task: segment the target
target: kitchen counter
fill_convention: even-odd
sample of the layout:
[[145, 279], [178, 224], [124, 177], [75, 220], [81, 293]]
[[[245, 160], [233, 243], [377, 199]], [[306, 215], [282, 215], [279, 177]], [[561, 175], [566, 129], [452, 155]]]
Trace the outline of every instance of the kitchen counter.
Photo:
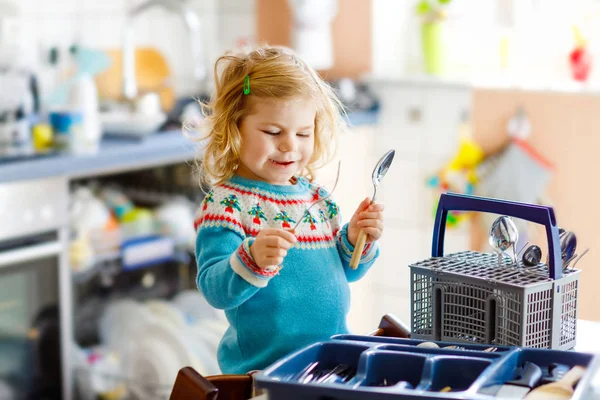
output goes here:
[[600, 344], [597, 339], [600, 338], [600, 322], [596, 321], [584, 320], [579, 319], [577, 322], [577, 331], [575, 351], [593, 353], [600, 353]]
[[93, 155], [74, 155], [66, 154], [49, 156], [4, 163], [0, 162], [0, 183], [34, 179], [40, 179], [55, 176], [65, 176], [69, 178], [79, 178], [91, 176], [97, 176], [114, 172], [147, 168], [155, 166], [192, 160], [196, 155], [198, 147], [195, 142], [183, 135], [181, 130], [153, 134], [142, 140], [135, 140], [106, 137], [102, 140], [100, 151]]
[[[597, 340], [600, 336], [600, 322], [596, 321], [582, 320], [578, 320], [577, 325], [577, 342], [574, 350], [579, 352], [596, 353], [600, 353], [600, 345]], [[587, 367], [593, 371], [588, 377], [581, 381], [573, 397], [578, 399], [593, 400], [600, 400], [600, 356]]]

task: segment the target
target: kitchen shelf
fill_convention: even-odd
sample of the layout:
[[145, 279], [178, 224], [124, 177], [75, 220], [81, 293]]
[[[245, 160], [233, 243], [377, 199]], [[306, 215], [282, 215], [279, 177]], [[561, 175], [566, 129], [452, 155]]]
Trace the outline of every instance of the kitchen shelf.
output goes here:
[[187, 251], [176, 249], [172, 256], [163, 258], [150, 262], [145, 263], [135, 268], [123, 268], [122, 263], [123, 257], [121, 251], [103, 255], [95, 259], [93, 265], [85, 270], [81, 271], [72, 271], [71, 275], [73, 283], [78, 284], [85, 284], [99, 275], [104, 272], [106, 272], [111, 275], [117, 274], [121, 272], [142, 269], [151, 268], [157, 265], [163, 264], [167, 262], [175, 262], [183, 264], [188, 264], [191, 260], [192, 255]]

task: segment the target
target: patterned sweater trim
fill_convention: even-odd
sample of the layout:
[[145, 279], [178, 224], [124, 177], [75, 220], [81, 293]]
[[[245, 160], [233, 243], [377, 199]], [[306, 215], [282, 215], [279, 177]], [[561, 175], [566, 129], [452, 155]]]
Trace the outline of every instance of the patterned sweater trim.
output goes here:
[[[340, 255], [348, 261], [350, 261], [352, 257], [354, 250], [354, 246], [349, 242], [348, 238], [347, 229], [348, 225], [345, 225], [340, 233], [337, 238], [338, 243], [341, 250]], [[363, 251], [361, 255], [360, 263], [364, 263], [369, 262], [374, 258], [377, 252], [378, 246], [377, 242], [372, 242], [366, 244]]]
[[274, 197], [274, 194], [258, 190], [249, 190], [233, 183], [227, 184], [222, 184], [222, 187], [238, 193], [241, 195], [252, 195], [264, 201], [270, 202], [279, 205], [283, 206], [296, 205], [303, 205], [312, 202], [312, 198], [302, 198], [292, 199], [288, 198], [289, 196], [285, 198], [280, 198]]
[[[270, 279], [280, 271], [279, 265], [262, 270], [252, 259], [249, 249], [254, 239], [263, 228], [280, 228], [287, 229], [293, 227], [298, 219], [302, 221], [296, 232], [297, 241], [295, 248], [303, 250], [317, 250], [337, 247], [341, 257], [350, 261], [354, 247], [347, 240], [347, 225], [340, 229], [339, 207], [332, 200], [326, 200], [306, 213], [305, 211], [312, 202], [327, 195], [327, 191], [320, 186], [301, 181], [304, 187], [286, 187], [287, 193], [277, 193], [258, 187], [249, 187], [230, 181], [216, 187], [207, 194], [198, 212], [194, 222], [195, 229], [206, 228], [224, 228], [237, 233], [243, 241], [236, 252], [231, 255], [230, 260], [231, 268], [246, 281], [256, 287], [265, 287]], [[377, 246], [370, 243], [365, 247], [361, 257], [361, 263], [369, 262], [376, 256]]]

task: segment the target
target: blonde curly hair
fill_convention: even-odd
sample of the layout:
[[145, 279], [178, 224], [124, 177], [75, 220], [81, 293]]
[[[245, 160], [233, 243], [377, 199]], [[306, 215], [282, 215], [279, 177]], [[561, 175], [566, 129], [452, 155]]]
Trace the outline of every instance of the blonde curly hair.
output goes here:
[[[316, 103], [314, 152], [306, 167], [300, 174], [310, 180], [314, 179], [314, 172], [329, 162], [334, 157], [338, 136], [346, 127], [344, 108], [331, 87], [309, 66], [289, 49], [275, 46], [261, 46], [236, 53], [230, 52], [222, 56], [216, 61], [214, 71], [216, 87], [215, 93], [208, 104], [201, 104], [206, 118], [203, 122], [204, 137], [203, 156], [198, 158], [197, 163], [201, 184], [209, 186], [223, 183], [234, 175], [239, 165], [241, 142], [239, 127], [243, 118], [251, 112], [246, 105], [249, 96], [287, 100], [299, 97], [313, 99]], [[245, 95], [243, 89], [246, 75], [250, 82], [250, 94]]]

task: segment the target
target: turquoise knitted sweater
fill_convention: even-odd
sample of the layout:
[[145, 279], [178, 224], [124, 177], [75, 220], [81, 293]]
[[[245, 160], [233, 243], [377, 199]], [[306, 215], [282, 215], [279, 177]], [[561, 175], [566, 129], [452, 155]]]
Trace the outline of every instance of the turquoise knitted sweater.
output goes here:
[[[305, 215], [305, 210], [314, 200], [328, 195], [324, 189], [300, 177], [293, 185], [275, 185], [234, 176], [230, 181], [216, 187], [207, 194], [196, 216], [195, 225], [197, 230], [196, 253], [198, 269], [197, 280], [198, 288], [213, 307], [224, 310], [230, 325], [219, 345], [218, 360], [223, 373], [236, 374], [264, 368], [287, 354], [314, 342], [325, 340], [335, 334], [348, 333], [346, 318], [350, 303], [349, 282], [356, 281], [364, 275], [378, 255], [377, 244], [366, 245], [358, 269], [352, 270], [349, 265], [353, 249], [347, 238], [347, 225], [341, 226], [338, 206], [328, 199], [317, 204]], [[303, 219], [296, 231], [297, 243], [289, 250], [282, 266], [274, 270], [260, 270], [252, 259], [249, 248], [261, 228], [292, 228], [299, 219]]]

